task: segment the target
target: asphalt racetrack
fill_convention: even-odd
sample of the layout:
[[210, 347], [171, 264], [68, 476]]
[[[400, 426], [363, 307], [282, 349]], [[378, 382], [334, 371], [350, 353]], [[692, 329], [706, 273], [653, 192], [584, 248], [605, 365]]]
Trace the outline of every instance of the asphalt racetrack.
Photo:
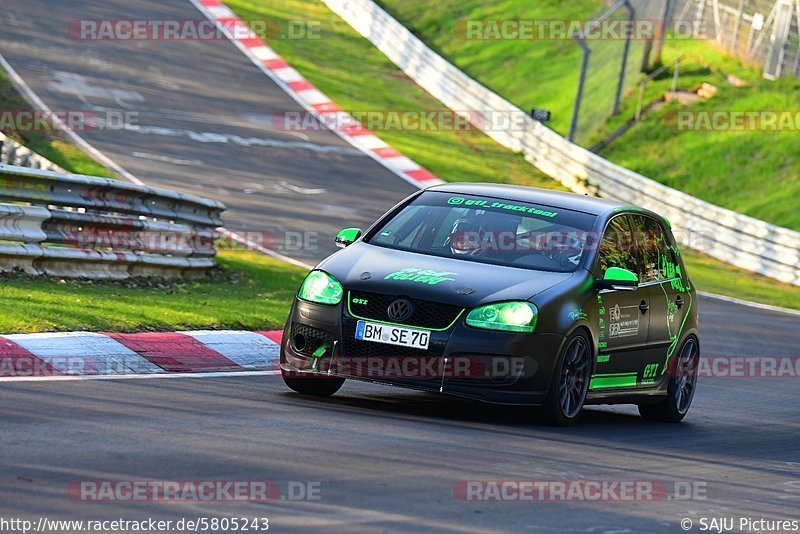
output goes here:
[[[0, 402], [0, 517], [32, 519], [178, 519], [205, 517], [268, 517], [271, 531], [370, 532], [381, 531], [682, 532], [681, 520], [691, 518], [697, 531], [703, 518], [740, 518], [798, 519], [800, 506], [800, 391], [797, 378], [701, 378], [692, 410], [682, 425], [666, 425], [642, 422], [633, 407], [589, 407], [576, 427], [561, 430], [533, 423], [529, 409], [495, 407], [362, 383], [348, 383], [332, 400], [307, 399], [289, 391], [276, 375], [218, 378], [51, 381], [2, 383]], [[304, 132], [305, 138], [269, 128], [268, 114], [298, 107], [229, 42], [79, 42], [64, 31], [71, 19], [196, 19], [202, 17], [187, 0], [123, 0], [89, 1], [3, 0], [4, 23], [0, 28], [0, 53], [52, 109], [130, 110], [139, 113], [139, 130], [81, 132], [82, 137], [144, 182], [219, 199], [227, 204], [226, 224], [234, 230], [317, 233], [320, 247], [281, 251], [308, 263], [331, 252], [334, 231], [345, 226], [365, 226], [414, 188], [328, 132]], [[702, 356], [798, 356], [799, 318], [701, 297]], [[77, 500], [67, 491], [76, 480], [270, 480], [279, 485], [282, 497], [268, 502], [90, 502]], [[668, 491], [651, 502], [494, 502], [462, 499], [463, 481], [537, 480], [654, 481]], [[257, 146], [243, 146], [230, 136], [270, 140]]]

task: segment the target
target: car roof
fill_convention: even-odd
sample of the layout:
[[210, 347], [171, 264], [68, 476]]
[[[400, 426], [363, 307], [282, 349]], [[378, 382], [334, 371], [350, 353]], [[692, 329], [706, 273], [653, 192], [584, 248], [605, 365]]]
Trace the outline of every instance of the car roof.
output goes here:
[[653, 213], [647, 210], [616, 201], [594, 197], [539, 188], [501, 184], [479, 183], [448, 183], [431, 187], [425, 190], [458, 194], [465, 194], [483, 196], [526, 202], [582, 212], [598, 216], [628, 209], [649, 213]]

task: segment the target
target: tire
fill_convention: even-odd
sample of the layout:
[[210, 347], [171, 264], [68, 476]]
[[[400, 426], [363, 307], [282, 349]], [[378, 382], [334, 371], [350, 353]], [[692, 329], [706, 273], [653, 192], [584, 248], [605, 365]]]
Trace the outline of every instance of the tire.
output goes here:
[[667, 391], [667, 396], [657, 403], [641, 404], [637, 405], [642, 418], [652, 421], [677, 423], [683, 420], [691, 405], [696, 388], [699, 356], [699, 341], [693, 336], [686, 339], [683, 343], [675, 361], [671, 366], [670, 376]]
[[281, 370], [282, 377], [286, 385], [294, 391], [304, 395], [319, 397], [329, 397], [336, 393], [342, 386], [345, 382], [345, 378], [307, 377], [287, 376], [286, 372]]
[[583, 330], [578, 330], [569, 336], [558, 358], [547, 397], [543, 406], [543, 414], [547, 423], [557, 426], [570, 426], [578, 419], [587, 395], [592, 368], [592, 358], [593, 352], [589, 337]]

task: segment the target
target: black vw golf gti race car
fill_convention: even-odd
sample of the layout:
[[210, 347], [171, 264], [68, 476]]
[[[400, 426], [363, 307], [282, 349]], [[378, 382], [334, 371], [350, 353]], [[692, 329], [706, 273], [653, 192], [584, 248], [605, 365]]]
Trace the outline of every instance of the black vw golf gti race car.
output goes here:
[[667, 220], [653, 212], [600, 199], [522, 187], [481, 184], [447, 184], [417, 192], [396, 206], [364, 233], [353, 227], [340, 232], [335, 243], [344, 248], [320, 263], [302, 282], [287, 322], [279, 361], [285, 383], [296, 392], [320, 396], [334, 395], [347, 377], [500, 404], [541, 406], [550, 421], [561, 426], [574, 422], [585, 404], [636, 403], [643, 418], [678, 422], [686, 415], [694, 396], [699, 346], [696, 297]]

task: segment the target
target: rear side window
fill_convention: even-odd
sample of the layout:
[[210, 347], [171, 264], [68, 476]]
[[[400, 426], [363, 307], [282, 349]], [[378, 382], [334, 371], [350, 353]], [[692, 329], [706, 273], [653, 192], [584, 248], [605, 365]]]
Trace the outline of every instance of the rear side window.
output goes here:
[[630, 216], [622, 215], [614, 218], [609, 222], [603, 235], [598, 254], [599, 268], [599, 277], [602, 278], [609, 267], [617, 267], [629, 270], [634, 273], [639, 273], [639, 265], [636, 258]]
[[662, 227], [656, 220], [650, 217], [639, 215], [631, 216], [634, 227], [634, 237], [637, 253], [638, 274], [641, 282], [651, 282], [670, 279], [671, 274], [668, 266], [675, 264], [674, 254]]

